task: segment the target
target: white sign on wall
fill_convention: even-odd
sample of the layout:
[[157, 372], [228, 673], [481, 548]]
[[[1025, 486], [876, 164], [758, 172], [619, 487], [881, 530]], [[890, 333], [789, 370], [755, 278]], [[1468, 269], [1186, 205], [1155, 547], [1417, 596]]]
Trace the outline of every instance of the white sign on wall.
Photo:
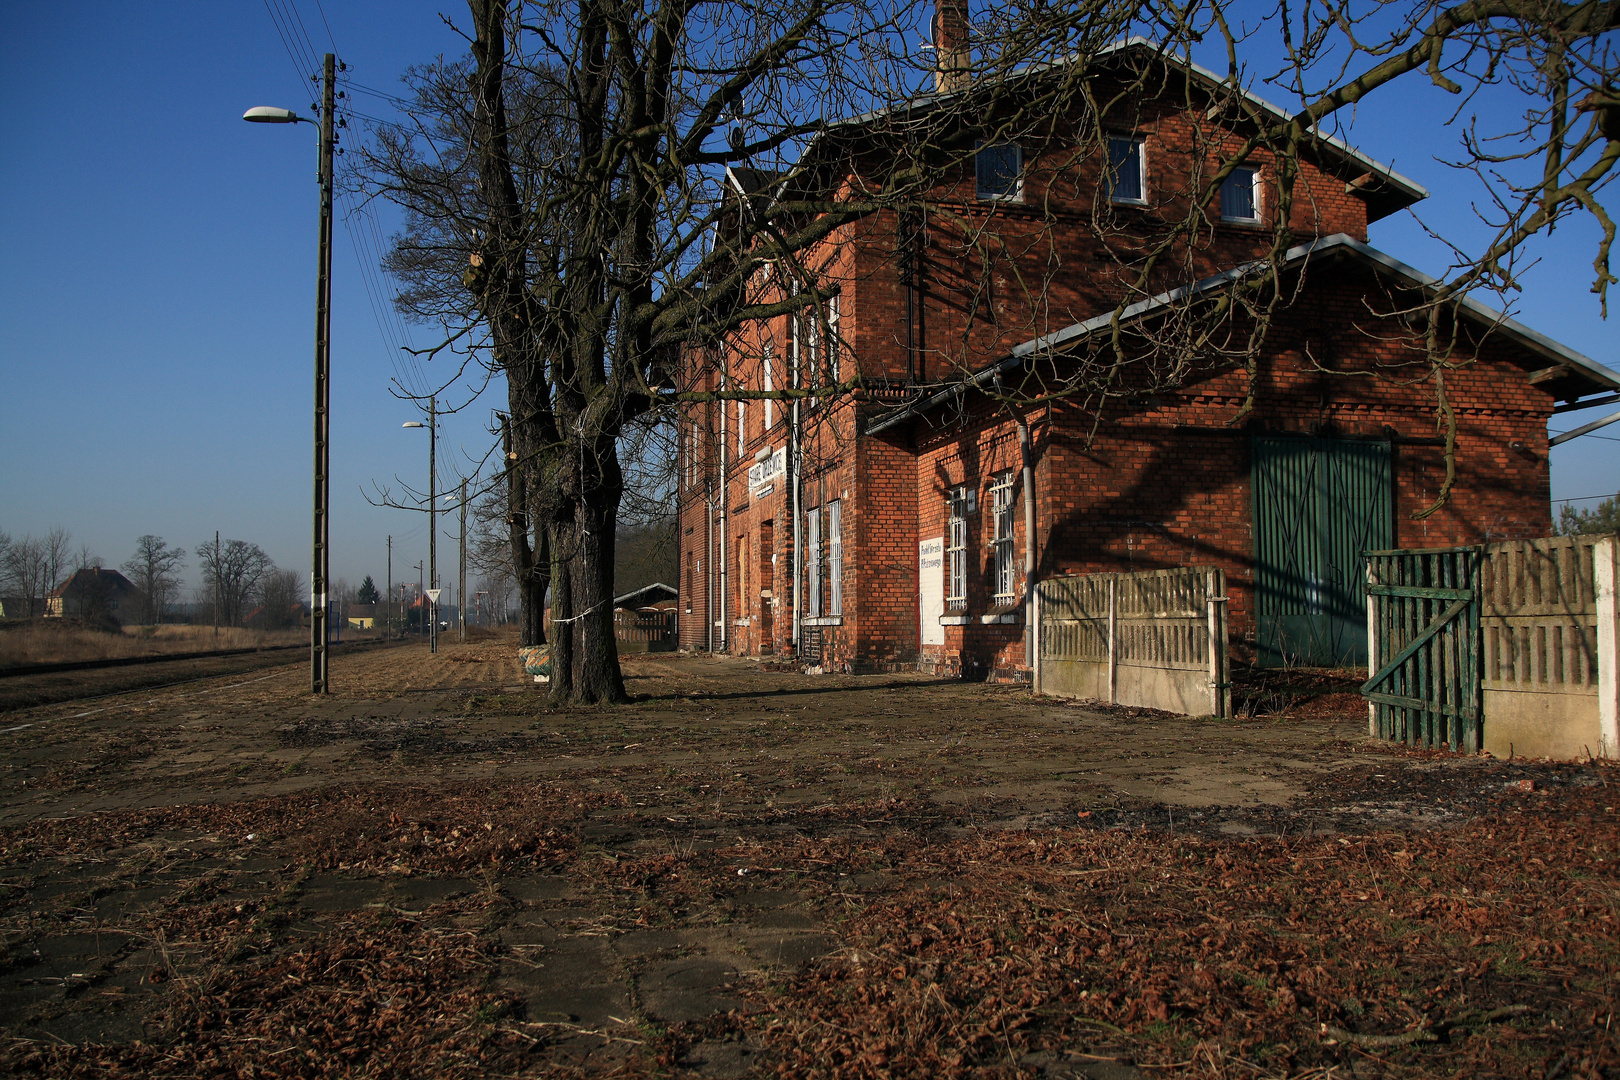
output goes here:
[[783, 446], [764, 459], [751, 466], [748, 471], [749, 491], [759, 496], [766, 493], [757, 490], [785, 475], [787, 450]]
[[943, 552], [943, 537], [937, 537], [919, 542], [919, 611], [921, 627], [921, 644], [926, 645], [944, 645], [944, 631], [939, 621], [944, 609]]

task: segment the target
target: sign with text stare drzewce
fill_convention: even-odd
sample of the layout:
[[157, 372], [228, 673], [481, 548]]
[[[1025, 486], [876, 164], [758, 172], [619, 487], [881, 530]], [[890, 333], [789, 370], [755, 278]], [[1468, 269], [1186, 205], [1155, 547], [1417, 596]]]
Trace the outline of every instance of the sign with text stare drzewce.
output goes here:
[[749, 487], [751, 494], [756, 496], [764, 494], [758, 490], [786, 474], [786, 447], [781, 447], [766, 458], [750, 466], [748, 473]]

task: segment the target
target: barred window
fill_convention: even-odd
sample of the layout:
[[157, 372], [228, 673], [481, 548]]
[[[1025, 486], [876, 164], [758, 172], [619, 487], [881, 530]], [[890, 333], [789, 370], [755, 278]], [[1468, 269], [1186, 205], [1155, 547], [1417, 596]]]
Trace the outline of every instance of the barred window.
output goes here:
[[806, 569], [807, 611], [809, 618], [818, 618], [822, 616], [821, 589], [821, 512], [819, 507], [806, 511]]
[[979, 199], [1017, 201], [1023, 196], [1021, 175], [1023, 166], [1021, 148], [1013, 143], [979, 143], [975, 158], [977, 195]]
[[1015, 602], [1017, 594], [1014, 554], [1014, 519], [1013, 498], [1014, 470], [1007, 470], [993, 476], [991, 488], [995, 550], [994, 555], [995, 591], [994, 600], [998, 605]]
[[948, 495], [947, 564], [946, 598], [948, 609], [959, 610], [966, 607], [967, 561], [967, 519], [968, 501], [967, 488], [954, 488]]
[[829, 549], [828, 574], [830, 589], [829, 614], [837, 616], [842, 614], [842, 576], [843, 572], [841, 522], [841, 500], [833, 500], [828, 505], [828, 535]]
[[[773, 352], [773, 342], [767, 341], [763, 344], [762, 359], [762, 385], [764, 390], [768, 392], [774, 390]], [[766, 398], [763, 403], [764, 409], [764, 428], [767, 439], [769, 430], [774, 425], [774, 399]]]

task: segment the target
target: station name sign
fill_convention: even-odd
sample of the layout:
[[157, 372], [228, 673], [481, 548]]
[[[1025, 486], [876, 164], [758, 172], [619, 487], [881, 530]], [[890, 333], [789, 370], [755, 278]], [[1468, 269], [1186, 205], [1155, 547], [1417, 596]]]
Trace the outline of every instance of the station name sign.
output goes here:
[[778, 479], [785, 476], [787, 453], [786, 447], [782, 447], [767, 457], [750, 466], [748, 472], [749, 490], [755, 497], [765, 494], [760, 488], [774, 483]]

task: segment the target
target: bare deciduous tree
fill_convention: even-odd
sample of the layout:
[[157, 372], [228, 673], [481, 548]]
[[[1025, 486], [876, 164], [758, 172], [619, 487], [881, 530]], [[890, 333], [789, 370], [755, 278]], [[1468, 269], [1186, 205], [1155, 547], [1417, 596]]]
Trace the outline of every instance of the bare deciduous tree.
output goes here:
[[226, 541], [217, 548], [211, 541], [200, 544], [195, 552], [206, 584], [218, 582], [218, 614], [222, 622], [234, 626], [241, 625], [248, 602], [256, 596], [260, 581], [275, 567], [271, 559], [255, 544], [233, 539]]
[[185, 551], [171, 546], [162, 538], [149, 533], [138, 538], [134, 554], [121, 566], [144, 596], [143, 624], [160, 622], [171, 597], [179, 587], [177, 572], [185, 564]]

